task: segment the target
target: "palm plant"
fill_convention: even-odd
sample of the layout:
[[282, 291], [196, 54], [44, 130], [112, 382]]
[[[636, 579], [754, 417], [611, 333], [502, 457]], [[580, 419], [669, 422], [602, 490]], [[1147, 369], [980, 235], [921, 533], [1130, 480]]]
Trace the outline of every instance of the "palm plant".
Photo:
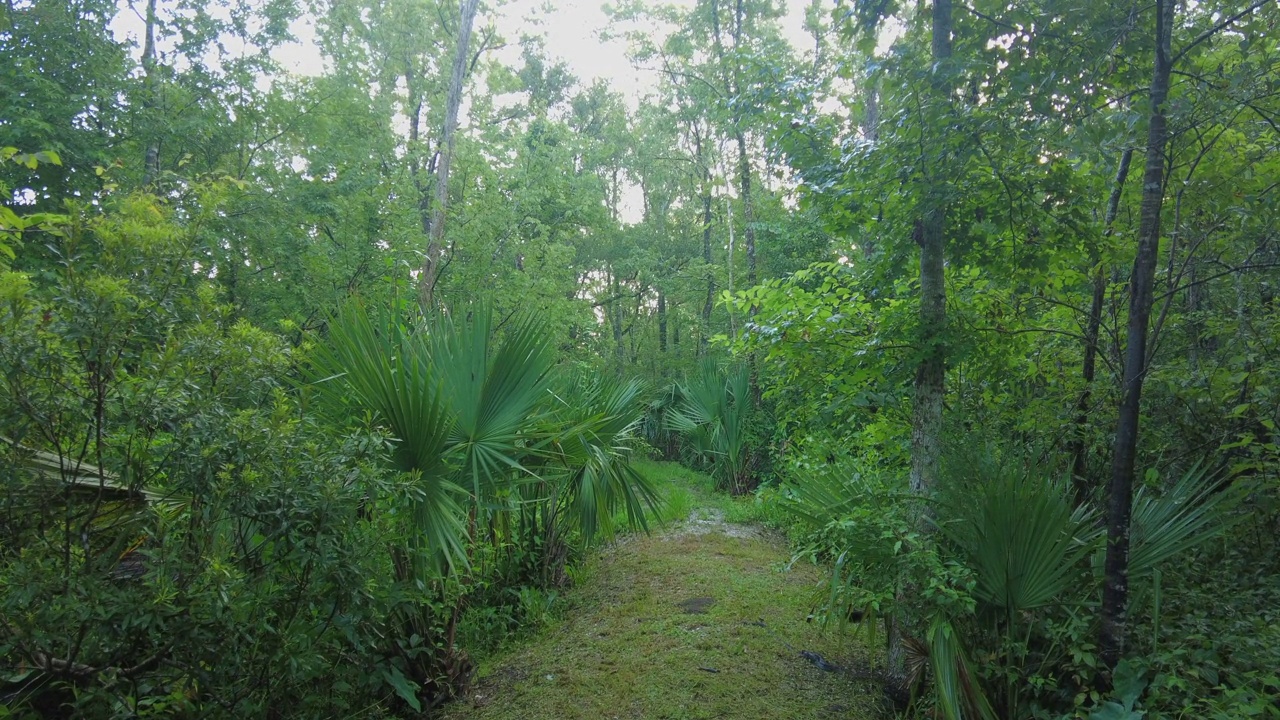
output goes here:
[[[329, 341], [313, 354], [313, 373], [329, 407], [345, 413], [354, 403], [390, 436], [392, 466], [409, 478], [406, 496], [409, 524], [407, 548], [391, 548], [396, 577], [405, 588], [433, 591], [446, 604], [450, 579], [464, 578], [478, 543], [507, 547], [519, 544], [527, 557], [541, 556], [546, 567], [562, 567], [565, 532], [575, 529], [588, 539], [615, 530], [614, 513], [622, 509], [629, 524], [644, 527], [644, 508], [658, 502], [651, 487], [630, 468], [628, 442], [640, 421], [639, 385], [553, 381], [553, 359], [540, 323], [528, 317], [507, 322], [497, 339], [490, 309], [481, 307], [460, 320], [441, 314], [415, 324], [400, 323], [387, 312], [372, 316], [357, 304], [345, 306], [330, 322]], [[455, 598], [452, 616], [441, 630], [427, 604], [410, 603], [404, 611], [405, 637], [440, 640], [436, 661], [449, 676], [466, 658], [452, 646], [462, 598]], [[404, 664], [419, 685], [442, 684], [426, 669], [415, 669], [406, 650]], [[400, 677], [387, 679], [410, 704], [414, 704], [412, 688]]]
[[[1043, 632], [1056, 626], [1043, 620], [1087, 608], [1099, 589], [1103, 531], [1096, 512], [1088, 506], [1076, 507], [1069, 483], [1049, 476], [1028, 459], [1003, 457], [994, 448], [952, 448], [936, 495], [930, 498], [932, 534], [919, 532], [910, 519], [920, 498], [855, 472], [814, 472], [787, 489], [787, 506], [814, 529], [812, 545], [834, 561], [827, 602], [829, 614], [844, 618], [852, 602], [867, 621], [883, 615], [890, 626], [900, 617], [923, 633], [924, 641], [902, 636], [902, 672], [908, 677], [921, 678], [926, 667], [932, 671], [935, 704], [945, 717], [992, 717], [995, 711], [987, 698], [1003, 696], [1003, 715], [1022, 716], [1030, 686], [1020, 680], [1051, 666], [1066, 652], [1061, 634]], [[1197, 465], [1159, 493], [1147, 487], [1136, 493], [1130, 561], [1132, 579], [1151, 576], [1159, 563], [1215, 537], [1229, 523], [1231, 509], [1249, 490], [1242, 482], [1226, 486]], [[1004, 654], [1001, 668], [975, 673], [965, 646], [980, 648], [986, 658]], [[925, 597], [903, 592], [904, 588], [930, 588]], [[983, 679], [1003, 685], [984, 688]]]
[[749, 489], [752, 457], [748, 434], [751, 409], [748, 370], [740, 365], [724, 372], [712, 362], [705, 362], [697, 373], [689, 377], [678, 387], [682, 399], [669, 415], [669, 427], [682, 434], [697, 457], [709, 467], [720, 488], [739, 495]]
[[[1100, 547], [1102, 529], [1091, 506], [1075, 506], [1070, 483], [1047, 475], [1030, 464], [1005, 460], [988, 451], [984, 453], [953, 453], [949, 477], [940, 486], [936, 502], [935, 526], [960, 560], [975, 573], [974, 595], [978, 620], [990, 619], [1009, 670], [1027, 667], [1028, 639], [1036, 611], [1078, 602], [1083, 598], [1071, 591], [1081, 587], [1086, 576], [1086, 559]], [[1021, 690], [1015, 673], [1008, 672], [1004, 689], [1006, 714], [1017, 717], [1021, 702]], [[943, 648], [957, 651], [951, 658], [935, 658], [935, 665], [955, 665], [961, 646], [959, 638]], [[939, 703], [946, 709], [960, 698], [939, 683]]]
[[[539, 325], [529, 318], [512, 323], [501, 343], [495, 343], [491, 312], [483, 307], [460, 322], [441, 314], [416, 325], [401, 323], [385, 312], [373, 318], [355, 303], [344, 307], [331, 321], [329, 342], [315, 351], [313, 368], [330, 407], [343, 410], [353, 401], [391, 436], [391, 464], [410, 479], [406, 495], [409, 525], [407, 548], [394, 546], [391, 551], [396, 579], [413, 596], [429, 591], [447, 603], [448, 580], [470, 564], [470, 550], [487, 513], [498, 507], [496, 499], [510, 486], [529, 476], [521, 461], [528, 455], [552, 360]], [[404, 637], [395, 644], [410, 681], [398, 673], [386, 679], [409, 704], [416, 707], [418, 686], [446, 696], [469, 662], [454, 646], [457, 609], [441, 631], [429, 603], [411, 601], [400, 609]], [[425, 653], [430, 659], [425, 665], [415, 658]]]
[[1023, 613], [1059, 602], [1064, 592], [1078, 583], [1081, 562], [1096, 548], [1103, 533], [1090, 506], [1074, 506], [1069, 484], [1032, 471], [1024, 471], [1015, 464], [988, 460], [957, 473], [940, 487], [936, 525], [976, 574], [975, 598], [999, 612], [1010, 622]]
[[562, 429], [553, 436], [554, 462], [559, 468], [556, 494], [562, 499], [561, 510], [589, 542], [598, 536], [611, 538], [617, 529], [616, 514], [621, 511], [628, 526], [647, 528], [646, 509], [655, 510], [659, 501], [654, 489], [629, 463], [632, 452], [630, 443], [636, 439], [641, 426], [644, 408], [641, 399], [644, 386], [639, 380], [622, 381], [606, 376], [578, 376], [562, 386], [562, 391], [554, 396], [553, 404]]
[[1234, 519], [1232, 511], [1253, 489], [1250, 483], [1240, 479], [1225, 483], [1219, 474], [1210, 471], [1203, 461], [1191, 467], [1162, 492], [1145, 485], [1136, 491], [1133, 502], [1129, 559], [1129, 578], [1145, 578], [1151, 575], [1162, 562], [1189, 551], [1226, 530]]
[[357, 304], [345, 306], [330, 322], [328, 342], [317, 347], [312, 360], [324, 398], [339, 412], [346, 413], [349, 401], [370, 413], [391, 437], [391, 463], [395, 470], [414, 476], [409, 491], [412, 524], [419, 532], [410, 538], [414, 568], [397, 566], [406, 581], [412, 574], [422, 578], [434, 570], [465, 562], [464, 490], [455, 482], [454, 463], [446, 450], [453, 427], [423, 329], [401, 324], [385, 313], [373, 319]]
[[568, 538], [574, 532], [588, 545], [598, 538], [612, 538], [620, 522], [634, 528], [647, 529], [646, 513], [657, 511], [659, 499], [650, 483], [631, 467], [632, 443], [636, 441], [643, 421], [642, 385], [638, 380], [620, 381], [610, 376], [567, 375], [552, 384], [534, 470], [541, 482], [522, 488], [523, 502], [520, 507], [520, 529], [528, 545], [541, 544], [543, 581], [558, 585], [563, 571]]

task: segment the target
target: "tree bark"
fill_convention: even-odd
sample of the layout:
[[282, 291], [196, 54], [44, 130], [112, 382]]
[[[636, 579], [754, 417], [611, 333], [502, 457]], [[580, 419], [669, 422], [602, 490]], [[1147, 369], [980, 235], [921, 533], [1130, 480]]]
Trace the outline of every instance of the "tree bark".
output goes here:
[[460, 11], [460, 21], [446, 104], [446, 112], [441, 143], [440, 157], [437, 165], [427, 251], [419, 281], [420, 303], [425, 310], [434, 307], [434, 291], [439, 272], [448, 201], [448, 179], [456, 142], [456, 131], [464, 81], [468, 66], [470, 38], [479, 0], [462, 0]]
[[[752, 198], [751, 165], [746, 146], [745, 134], [739, 129], [736, 133], [736, 142], [738, 147], [739, 157], [740, 192], [743, 205], [744, 239], [748, 266], [747, 271], [748, 285], [753, 286], [757, 283], [758, 276], [757, 271], [756, 238], [754, 223], [754, 210]], [[757, 309], [753, 305], [750, 311], [753, 317]]]
[[[752, 199], [751, 164], [742, 123], [743, 119], [740, 110], [735, 110], [732, 120], [738, 152], [739, 178], [740, 193], [743, 206], [744, 238], [748, 264], [748, 284], [753, 286], [757, 283], [756, 238], [754, 224], [754, 209]], [[735, 56], [732, 68], [732, 85], [729, 92], [736, 97], [740, 94], [742, 85], [741, 78], [741, 61], [744, 18], [744, 9], [743, 0], [737, 0], [735, 5], [733, 39]], [[753, 317], [756, 309], [754, 305], [749, 311]]]
[[1107, 542], [1101, 615], [1100, 656], [1106, 668], [1113, 671], [1123, 652], [1127, 628], [1129, 534], [1132, 504], [1132, 492], [1139, 428], [1141, 391], [1147, 366], [1146, 348], [1160, 233], [1161, 210], [1164, 197], [1165, 152], [1168, 136], [1165, 108], [1172, 65], [1171, 35], [1175, 12], [1174, 0], [1156, 0], [1156, 33], [1154, 71], [1150, 91], [1151, 114], [1149, 123], [1137, 250], [1130, 282], [1130, 304], [1126, 338], [1122, 402], [1117, 423], [1107, 511]]
[[[141, 61], [144, 72], [144, 88], [145, 96], [144, 107], [149, 113], [155, 109], [158, 89], [157, 64], [157, 56], [155, 44], [155, 33], [157, 21], [157, 0], [148, 0], [145, 19], [144, 46]], [[157, 129], [153, 126], [147, 132], [148, 138], [144, 158], [144, 186], [149, 186], [160, 176], [160, 152]], [[154, 119], [149, 117], [146, 122], [153, 122]]]
[[702, 249], [706, 278], [706, 295], [702, 313], [702, 322], [703, 330], [698, 353], [705, 356], [708, 349], [712, 314], [714, 306], [715, 280], [712, 268], [712, 207], [711, 180], [709, 163], [703, 154], [701, 135], [695, 132], [695, 151], [701, 164], [702, 182], [701, 192], [702, 210]]
[[[936, 485], [941, 447], [943, 404], [945, 389], [945, 357], [946, 295], [944, 271], [946, 205], [946, 182], [939, 159], [927, 180], [922, 205], [922, 216], [917, 225], [916, 239], [920, 247], [920, 268], [922, 357], [915, 376], [912, 421], [910, 486], [913, 492], [926, 493]], [[932, 8], [932, 55], [936, 65], [945, 65], [952, 53], [952, 0], [934, 0]], [[949, 83], [944, 69], [935, 71], [934, 101], [949, 102]], [[945, 144], [945, 138], [940, 138], [939, 149]]]
[[666, 353], [668, 348], [667, 343], [668, 334], [667, 311], [667, 307], [665, 295], [663, 291], [659, 290], [657, 297], [657, 307], [659, 338], [659, 352]]
[[[735, 110], [732, 120], [738, 154], [739, 189], [743, 207], [744, 236], [747, 259], [747, 286], [755, 286], [758, 280], [755, 227], [751, 177], [751, 164], [740, 110]], [[736, 98], [740, 95], [742, 86], [741, 75], [742, 37], [745, 17], [743, 0], [735, 0], [733, 37], [735, 57], [733, 61], [730, 94]], [[753, 351], [748, 353], [749, 385], [753, 406], [759, 408], [762, 394], [759, 382], [759, 370], [757, 354]], [[749, 321], [755, 317], [758, 309], [753, 303], [748, 309]]]
[[621, 297], [620, 284], [615, 273], [610, 269], [610, 284], [613, 298], [605, 308], [610, 322], [614, 343], [615, 367], [615, 374], [621, 378], [625, 365], [625, 350], [623, 338], [623, 312], [621, 304]]
[[[1107, 275], [1100, 262], [1100, 258], [1095, 257], [1095, 263], [1090, 311], [1086, 329], [1082, 375], [1085, 385], [1076, 406], [1074, 437], [1070, 448], [1073, 459], [1072, 474], [1078, 503], [1085, 502], [1092, 488], [1088, 478], [1088, 447], [1084, 439], [1084, 432], [1088, 419], [1088, 409], [1092, 394], [1092, 386], [1095, 378], [1099, 336], [1107, 283]], [[1122, 153], [1104, 216], [1104, 238], [1111, 237], [1115, 220], [1131, 164], [1134, 149], [1126, 148]]]

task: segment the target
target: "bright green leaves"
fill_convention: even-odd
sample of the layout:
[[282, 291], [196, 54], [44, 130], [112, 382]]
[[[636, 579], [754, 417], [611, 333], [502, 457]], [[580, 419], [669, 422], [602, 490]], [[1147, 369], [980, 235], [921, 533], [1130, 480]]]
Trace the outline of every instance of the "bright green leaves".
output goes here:
[[0, 151], [0, 163], [11, 162], [31, 170], [37, 169], [41, 163], [46, 163], [61, 166], [62, 164], [60, 156], [56, 151], [48, 150], [31, 153], [19, 152], [17, 148], [11, 147], [2, 147]]
[[[24, 233], [38, 231], [54, 234], [58, 233], [58, 227], [66, 221], [66, 216], [47, 212], [20, 215], [7, 205], [9, 198], [1, 199], [5, 204], [0, 204], [0, 273], [7, 271], [10, 262], [16, 259], [15, 249], [20, 245]], [[28, 153], [20, 152], [16, 147], [0, 147], [0, 167], [10, 163], [35, 171], [42, 163], [61, 166], [62, 162], [58, 153], [51, 150]], [[9, 194], [10, 188], [0, 179], [0, 196]]]

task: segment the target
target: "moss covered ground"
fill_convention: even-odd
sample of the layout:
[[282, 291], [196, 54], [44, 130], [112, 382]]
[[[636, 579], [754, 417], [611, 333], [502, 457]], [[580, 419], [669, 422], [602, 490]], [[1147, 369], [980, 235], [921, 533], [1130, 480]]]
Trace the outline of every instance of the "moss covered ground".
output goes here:
[[821, 669], [825, 663], [841, 667], [866, 667], [866, 652], [853, 637], [806, 621], [822, 579], [822, 570], [800, 562], [790, 567], [786, 541], [757, 525], [726, 521], [751, 513], [735, 512], [732, 501], [709, 493], [709, 480], [671, 464], [644, 463], [641, 471], [655, 478], [672, 501], [670, 510], [685, 519], [665, 523], [648, 535], [630, 535], [596, 553], [573, 574], [575, 586], [565, 592], [559, 619], [483, 663], [469, 694], [446, 709], [443, 716], [456, 720], [595, 718], [873, 718], [881, 708], [878, 687], [844, 672]]

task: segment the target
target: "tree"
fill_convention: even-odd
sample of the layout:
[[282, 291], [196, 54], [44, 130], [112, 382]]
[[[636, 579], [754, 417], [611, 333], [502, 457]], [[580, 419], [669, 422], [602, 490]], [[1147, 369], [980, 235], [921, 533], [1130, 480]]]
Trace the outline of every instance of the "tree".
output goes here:
[[455, 136], [464, 80], [470, 62], [469, 49], [471, 32], [479, 0], [462, 0], [457, 36], [445, 110], [445, 115], [436, 170], [434, 201], [431, 208], [430, 226], [426, 255], [419, 280], [423, 308], [432, 307], [434, 290], [439, 271], [449, 195], [449, 174], [456, 143]]
[[[945, 174], [955, 170], [944, 153], [934, 152], [931, 158], [925, 159], [926, 171], [915, 238], [920, 248], [920, 351], [922, 356], [916, 371], [912, 420], [912, 453], [911, 488], [918, 493], [927, 493], [935, 485], [941, 450], [943, 405], [945, 394], [946, 355], [945, 343], [946, 323], [946, 289], [944, 272], [948, 185]], [[952, 0], [933, 0], [931, 14], [931, 52], [934, 63], [931, 102], [945, 106], [949, 102], [952, 46]], [[946, 147], [948, 119], [941, 118], [942, 127], [933, 130], [941, 135], [934, 141], [935, 147]]]
[[1155, 7], [1154, 68], [1149, 94], [1150, 110], [1136, 254], [1130, 280], [1130, 300], [1124, 356], [1123, 395], [1117, 423], [1107, 506], [1107, 550], [1103, 589], [1100, 640], [1101, 657], [1107, 668], [1114, 670], [1123, 653], [1127, 623], [1129, 538], [1142, 389], [1149, 365], [1148, 334], [1154, 300], [1154, 285], [1161, 234], [1161, 216], [1165, 193], [1165, 169], [1169, 162], [1166, 151], [1169, 140], [1167, 109], [1171, 77], [1176, 63], [1190, 50], [1263, 6], [1266, 2], [1257, 2], [1217, 22], [1174, 55], [1172, 39], [1176, 26], [1176, 5], [1170, 0], [1158, 0]]

